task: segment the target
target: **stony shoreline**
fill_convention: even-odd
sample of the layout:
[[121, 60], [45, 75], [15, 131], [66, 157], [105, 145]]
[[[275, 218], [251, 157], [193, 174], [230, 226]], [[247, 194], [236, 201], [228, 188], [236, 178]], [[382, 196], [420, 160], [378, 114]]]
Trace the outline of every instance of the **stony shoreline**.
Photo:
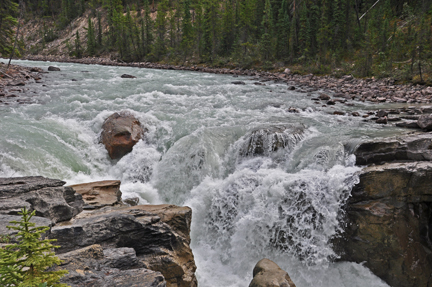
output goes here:
[[[24, 87], [28, 81], [32, 81], [39, 82], [42, 78], [41, 74], [45, 72], [41, 68], [33, 67], [27, 67], [16, 65], [10, 65], [9, 69], [7, 69], [7, 65], [1, 62], [0, 63], [0, 106], [4, 105], [17, 104], [28, 104], [33, 102], [32, 96], [27, 93], [27, 89]], [[25, 97], [21, 96], [25, 93]]]
[[243, 69], [213, 68], [195, 65], [191, 66], [178, 66], [174, 65], [145, 62], [137, 62], [129, 63], [119, 62], [106, 58], [81, 58], [81, 59], [59, 56], [52, 56], [30, 55], [23, 58], [27, 60], [61, 62], [115, 66], [123, 66], [143, 68], [194, 71], [219, 74], [224, 74], [236, 76], [249, 76], [256, 77], [261, 83], [267, 81], [283, 82], [287, 84], [291, 90], [298, 88], [307, 93], [315, 91], [321, 90], [325, 93], [331, 93], [335, 97], [343, 98], [352, 100], [374, 102], [385, 102], [406, 103], [411, 104], [416, 103], [425, 104], [432, 103], [432, 87], [411, 84], [403, 85], [396, 85], [392, 79], [361, 79], [348, 75], [339, 78], [335, 78], [330, 76], [300, 75], [291, 73], [288, 68], [285, 72], [279, 73], [266, 72], [250, 69]]

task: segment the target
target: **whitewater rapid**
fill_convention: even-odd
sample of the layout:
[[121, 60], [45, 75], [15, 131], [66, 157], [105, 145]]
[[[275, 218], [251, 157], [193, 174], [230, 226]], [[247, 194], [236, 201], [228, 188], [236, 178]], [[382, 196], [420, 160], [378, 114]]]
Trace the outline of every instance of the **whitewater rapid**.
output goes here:
[[[43, 83], [30, 83], [25, 86], [33, 104], [0, 106], [0, 177], [39, 175], [65, 180], [69, 184], [111, 179], [122, 180], [121, 189], [124, 198], [139, 197], [141, 204], [168, 203], [191, 206], [193, 213], [191, 237], [199, 285], [204, 287], [235, 286], [247, 286], [252, 278], [252, 270], [257, 261], [265, 257], [274, 261], [287, 271], [297, 286], [388, 286], [361, 264], [334, 261], [337, 257], [332, 248], [331, 239], [340, 234], [342, 227], [340, 220], [343, 205], [349, 197], [351, 187], [359, 181], [352, 151], [360, 141], [370, 137], [398, 133], [399, 129], [379, 126], [349, 115], [353, 111], [375, 109], [372, 105], [356, 103], [354, 107], [340, 104], [330, 108], [315, 104], [311, 97], [300, 91], [288, 91], [286, 85], [267, 82], [265, 86], [253, 85], [258, 79], [181, 71], [154, 70], [123, 67], [91, 66], [77, 64], [13, 61], [17, 64], [47, 68], [50, 64], [60, 67], [61, 71], [43, 75]], [[98, 141], [103, 120], [117, 111], [129, 111], [139, 119], [147, 130], [144, 140], [139, 141], [131, 153], [118, 160], [110, 160], [105, 149]], [[287, 144], [275, 152], [268, 149], [262, 154], [255, 155], [246, 152], [255, 132], [277, 127], [281, 129], [278, 134]], [[302, 137], [291, 139], [288, 127], [301, 126]], [[333, 116], [335, 109], [347, 112], [346, 116]], [[122, 79], [121, 74], [133, 74], [137, 79]], [[243, 80], [247, 85], [233, 85], [233, 80]], [[271, 146], [273, 138], [267, 136], [266, 141]], [[290, 113], [290, 108], [298, 109], [298, 113]]]

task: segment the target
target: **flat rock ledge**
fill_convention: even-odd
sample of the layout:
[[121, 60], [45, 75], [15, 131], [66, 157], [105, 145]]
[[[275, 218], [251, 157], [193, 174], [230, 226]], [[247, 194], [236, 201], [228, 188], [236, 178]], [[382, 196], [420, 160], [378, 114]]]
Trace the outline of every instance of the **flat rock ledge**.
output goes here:
[[342, 260], [362, 262], [375, 274], [381, 278], [391, 286], [432, 286], [432, 178], [431, 143], [432, 133], [414, 134], [387, 139], [378, 139], [360, 145], [356, 152], [358, 164], [367, 165], [360, 173], [360, 181], [353, 189], [346, 207], [346, 225], [345, 234], [334, 243], [336, 250], [341, 256]]
[[[64, 261], [61, 266], [54, 267], [54, 269], [67, 269], [70, 273], [61, 281], [71, 286], [110, 286], [193, 287], [198, 286], [195, 274], [196, 267], [193, 254], [190, 248], [190, 228], [192, 212], [190, 208], [171, 205], [147, 205], [127, 206], [120, 201], [121, 194], [118, 181], [99, 182], [65, 187], [63, 181], [39, 177], [23, 177], [19, 178], [0, 178], [0, 234], [12, 234], [6, 227], [10, 221], [19, 219], [18, 212], [24, 206], [38, 214], [31, 219], [38, 226], [51, 226], [47, 236], [57, 240], [55, 244], [61, 246], [55, 251]], [[83, 210], [84, 205], [92, 208]], [[96, 204], [90, 204], [97, 197]]]

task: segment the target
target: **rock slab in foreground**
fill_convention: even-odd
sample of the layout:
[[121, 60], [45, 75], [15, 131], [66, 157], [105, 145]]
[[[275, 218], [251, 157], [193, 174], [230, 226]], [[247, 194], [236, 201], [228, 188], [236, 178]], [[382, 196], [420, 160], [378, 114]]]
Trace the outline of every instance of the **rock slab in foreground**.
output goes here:
[[337, 244], [341, 251], [343, 260], [362, 262], [375, 274], [392, 286], [414, 287], [419, 286], [432, 286], [432, 162], [421, 162], [389, 163], [379, 166], [365, 167], [360, 175], [360, 183], [354, 187], [347, 209], [348, 226], [347, 226], [344, 239]]
[[277, 264], [272, 261], [268, 259], [261, 259], [256, 265], [253, 270], [253, 279], [248, 287], [296, 287], [296, 286], [291, 279], [288, 274], [288, 273], [281, 269]]
[[142, 138], [144, 131], [139, 120], [135, 118], [132, 114], [125, 112], [118, 113], [114, 113], [105, 120], [102, 126], [101, 141], [105, 146], [111, 159], [118, 159], [131, 152], [134, 145]]
[[105, 180], [107, 181], [102, 181], [87, 183], [73, 185], [69, 186], [74, 189], [78, 193], [82, 195], [85, 203], [84, 209], [93, 209], [100, 208], [106, 206], [111, 206], [121, 203], [121, 198], [122, 194], [120, 190], [120, 186], [121, 182], [118, 180]]
[[50, 219], [54, 223], [68, 220], [82, 211], [84, 202], [81, 195], [76, 193], [72, 188], [63, 186], [65, 182], [58, 180], [50, 179], [42, 177], [19, 177], [15, 178], [0, 178], [0, 214], [17, 215], [21, 208], [25, 207], [31, 211], [36, 209], [36, 215]]
[[61, 279], [61, 283], [65, 283], [72, 287], [87, 286], [99, 287], [112, 286], [128, 286], [165, 287], [166, 283], [163, 275], [159, 272], [152, 271], [145, 268], [144, 264], [137, 258], [135, 251], [131, 248], [115, 248], [103, 250], [100, 245], [93, 245], [63, 254], [58, 257], [63, 261], [61, 265], [51, 269], [56, 270], [67, 270], [70, 272]]
[[134, 249], [138, 259], [145, 263], [146, 268], [161, 272], [165, 278], [167, 286], [190, 287], [197, 286], [195, 274], [196, 268], [193, 255], [189, 246], [190, 238], [191, 209], [187, 207], [181, 207], [170, 205], [151, 206], [146, 204], [138, 206], [96, 210], [91, 212], [83, 212], [71, 221], [60, 223], [52, 228], [50, 237], [57, 239], [56, 244], [62, 246], [56, 251], [63, 253], [95, 244], [100, 244], [104, 249], [126, 247]]

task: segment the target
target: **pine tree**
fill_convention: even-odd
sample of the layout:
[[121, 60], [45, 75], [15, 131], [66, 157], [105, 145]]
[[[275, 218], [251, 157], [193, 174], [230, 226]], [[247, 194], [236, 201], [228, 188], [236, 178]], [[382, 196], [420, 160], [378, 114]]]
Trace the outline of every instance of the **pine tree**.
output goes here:
[[144, 0], [144, 6], [145, 12], [142, 26], [143, 36], [142, 35], [143, 42], [143, 47], [144, 55], [145, 55], [149, 54], [152, 49], [153, 39], [153, 25], [154, 25], [153, 21], [150, 16], [150, 8], [148, 0]]
[[101, 20], [101, 15], [99, 11], [97, 15], [98, 26], [97, 43], [99, 48], [102, 47], [102, 33], [103, 35]]
[[17, 19], [13, 17], [18, 12], [18, 5], [11, 0], [2, 0], [0, 3], [0, 55], [4, 56], [8, 55], [12, 52], [13, 46], [12, 41], [14, 33], [13, 30], [17, 23]]
[[90, 17], [88, 19], [87, 39], [87, 51], [90, 56], [94, 56], [96, 51], [96, 45], [95, 34], [93, 24]]
[[82, 56], [82, 50], [80, 40], [79, 32], [77, 31], [76, 30], [75, 46], [75, 55], [77, 58], [81, 58]]
[[284, 60], [288, 58], [289, 52], [289, 35], [290, 29], [289, 8], [287, 0], [283, 0], [278, 14], [278, 21], [276, 25], [277, 36], [276, 37], [276, 58]]
[[270, 0], [266, 0], [265, 3], [265, 8], [262, 22], [263, 32], [260, 43], [261, 45], [261, 55], [263, 60], [265, 61], [269, 61], [273, 56], [274, 51], [273, 46], [273, 34], [272, 36], [273, 28], [273, 17]]
[[166, 49], [166, 41], [165, 36], [167, 29], [167, 23], [166, 18], [168, 7], [168, 1], [166, 0], [162, 0], [162, 1], [159, 5], [155, 24], [156, 36], [156, 41], [154, 46], [153, 47], [153, 56], [154, 54], [156, 60], [160, 60], [165, 55]]
[[35, 223], [30, 222], [31, 218], [35, 215], [35, 211], [31, 212], [23, 208], [19, 214], [23, 217], [20, 221], [11, 221], [15, 226], [7, 226], [7, 228], [18, 231], [16, 238], [18, 243], [8, 245], [4, 248], [0, 248], [0, 286], [21, 287], [39, 286], [41, 284], [47, 284], [44, 286], [68, 286], [65, 284], [59, 284], [58, 281], [69, 272], [65, 270], [55, 271], [47, 271], [45, 270], [55, 264], [58, 265], [62, 262], [51, 249], [59, 247], [51, 244], [56, 239], [41, 239], [42, 236], [50, 227], [35, 227]]
[[185, 61], [187, 57], [192, 52], [190, 51], [192, 46], [193, 36], [193, 29], [191, 21], [190, 4], [190, 0], [185, 0], [184, 2], [183, 9], [182, 30], [182, 35], [181, 46], [184, 57]]

